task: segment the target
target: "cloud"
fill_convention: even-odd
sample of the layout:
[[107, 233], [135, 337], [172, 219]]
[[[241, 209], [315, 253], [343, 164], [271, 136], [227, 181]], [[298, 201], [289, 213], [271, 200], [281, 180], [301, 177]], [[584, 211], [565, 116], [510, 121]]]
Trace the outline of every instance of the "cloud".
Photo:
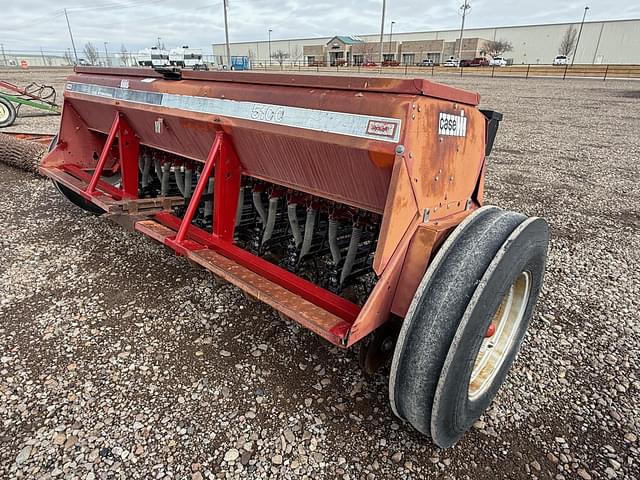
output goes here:
[[[155, 44], [159, 36], [167, 47], [186, 45], [203, 48], [208, 53], [211, 43], [224, 43], [223, 0], [107, 0], [91, 3], [87, 0], [66, 0], [66, 5], [74, 35], [76, 46], [80, 51], [88, 40], [102, 48], [105, 41], [110, 51], [117, 51], [123, 43], [131, 52]], [[265, 40], [269, 29], [273, 30], [272, 39], [303, 38], [329, 36], [337, 34], [375, 34], [380, 29], [381, 0], [319, 0], [315, 2], [304, 0], [229, 0], [230, 41]], [[49, 0], [20, 0], [3, 7], [3, 26], [0, 41], [8, 51], [62, 52], [71, 46], [63, 9]], [[473, 27], [580, 21], [585, 3], [571, 2], [561, 4], [554, 0], [540, 0], [533, 2], [498, 0], [470, 0], [472, 8], [467, 20], [468, 28]], [[388, 0], [386, 30], [391, 21], [395, 22], [394, 33], [459, 28], [460, 20], [458, 9], [463, 0], [446, 0], [438, 3], [419, 0]], [[640, 17], [640, 3], [635, 0], [593, 0], [589, 4], [588, 20], [597, 20]]]

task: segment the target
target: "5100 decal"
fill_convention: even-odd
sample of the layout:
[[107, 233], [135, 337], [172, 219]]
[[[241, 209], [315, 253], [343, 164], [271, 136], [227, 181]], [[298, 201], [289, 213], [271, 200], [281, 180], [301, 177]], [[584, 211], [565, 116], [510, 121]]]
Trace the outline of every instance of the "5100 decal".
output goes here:
[[284, 119], [285, 113], [285, 109], [281, 107], [266, 105], [262, 105], [254, 104], [251, 110], [251, 119], [256, 120], [272, 122], [280, 122]]

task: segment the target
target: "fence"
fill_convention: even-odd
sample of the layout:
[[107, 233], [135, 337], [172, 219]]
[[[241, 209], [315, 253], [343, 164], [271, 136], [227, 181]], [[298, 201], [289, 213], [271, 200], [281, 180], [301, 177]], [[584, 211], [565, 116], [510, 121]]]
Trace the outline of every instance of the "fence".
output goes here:
[[380, 66], [376, 64], [362, 65], [336, 65], [332, 66], [319, 64], [307, 65], [302, 61], [297, 62], [285, 61], [281, 63], [275, 60], [269, 61], [252, 61], [250, 70], [257, 71], [289, 71], [327, 73], [353, 73], [374, 75], [379, 74], [387, 75], [420, 76], [428, 75], [432, 76], [445, 75], [523, 78], [588, 78], [605, 80], [610, 79], [640, 79], [640, 65], [577, 64], [572, 65], [526, 64], [503, 66], [496, 66], [452, 67], [440, 65], [420, 66], [413, 64], [404, 64]]
[[[525, 64], [504, 66], [448, 67], [441, 65], [419, 66], [415, 64], [379, 65], [375, 63], [356, 65], [350, 64], [328, 65], [323, 62], [317, 62], [312, 65], [306, 64], [304, 60], [276, 59], [266, 60], [250, 60], [248, 70], [259, 71], [287, 71], [349, 74], [354, 73], [371, 75], [438, 76], [444, 75], [525, 78], [588, 78], [605, 80], [610, 79], [640, 79], [640, 65], [625, 65], [585, 64], [567, 65]], [[30, 68], [47, 66], [51, 67], [71, 66], [68, 54], [64, 56], [44, 51], [40, 54], [16, 52], [5, 52], [0, 57], [0, 67], [20, 68], [21, 60], [26, 60]], [[137, 54], [128, 52], [126, 56], [119, 53], [110, 53], [101, 55], [94, 64], [101, 66], [120, 67], [137, 65]], [[214, 55], [203, 55], [203, 59], [211, 69], [217, 69], [222, 58]]]

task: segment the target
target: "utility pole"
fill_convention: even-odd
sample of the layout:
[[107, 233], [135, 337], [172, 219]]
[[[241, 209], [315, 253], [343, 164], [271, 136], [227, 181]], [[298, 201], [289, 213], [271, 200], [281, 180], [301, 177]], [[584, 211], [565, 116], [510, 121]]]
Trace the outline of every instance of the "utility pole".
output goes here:
[[384, 26], [385, 16], [386, 4], [386, 0], [383, 0], [382, 5], [381, 27], [380, 34], [380, 46], [379, 61], [380, 65], [382, 65], [383, 59], [383, 44]]
[[271, 41], [271, 37], [272, 29], [269, 29], [268, 32], [268, 47], [269, 61], [269, 65], [271, 65], [272, 61]]
[[[392, 52], [392, 41], [393, 27], [395, 23], [395, 21], [392, 21], [391, 24], [390, 28], [389, 45], [389, 52]], [[395, 49], [393, 52], [393, 60], [395, 60]]]
[[227, 61], [227, 65], [230, 70], [231, 68], [231, 63], [230, 46], [229, 42], [228, 19], [228, 0], [223, 0], [224, 8], [224, 17], [225, 35], [226, 49]]
[[573, 66], [577, 52], [580, 39], [587, 12], [589, 9], [589, 7], [585, 5], [583, 16], [578, 35], [575, 48], [574, 50], [574, 54], [572, 58], [571, 65]]
[[64, 11], [71, 41], [74, 53], [75, 61], [76, 65], [79, 63], [76, 49], [72, 33], [68, 16], [67, 11], [65, 7]]
[[460, 9], [462, 13], [462, 18], [460, 34], [459, 43], [458, 56], [458, 60], [461, 61], [462, 52], [463, 36], [465, 22], [467, 10], [471, 8], [469, 4], [468, 0], [465, 0], [463, 5], [460, 8]]
[[107, 46], [108, 42], [106, 42], [106, 41], [102, 43], [104, 43], [105, 59], [105, 64], [106, 66], [110, 66], [110, 63], [108, 55]]

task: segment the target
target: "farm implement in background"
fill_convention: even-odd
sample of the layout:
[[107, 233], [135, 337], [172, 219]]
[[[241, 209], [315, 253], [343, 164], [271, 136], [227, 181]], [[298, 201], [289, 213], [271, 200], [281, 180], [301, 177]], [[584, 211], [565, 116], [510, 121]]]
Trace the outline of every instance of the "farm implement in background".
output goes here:
[[32, 83], [23, 88], [8, 82], [0, 80], [0, 128], [11, 126], [15, 121], [22, 106], [26, 106], [45, 111], [55, 115], [60, 115], [60, 106], [56, 104], [56, 90], [51, 86]]

